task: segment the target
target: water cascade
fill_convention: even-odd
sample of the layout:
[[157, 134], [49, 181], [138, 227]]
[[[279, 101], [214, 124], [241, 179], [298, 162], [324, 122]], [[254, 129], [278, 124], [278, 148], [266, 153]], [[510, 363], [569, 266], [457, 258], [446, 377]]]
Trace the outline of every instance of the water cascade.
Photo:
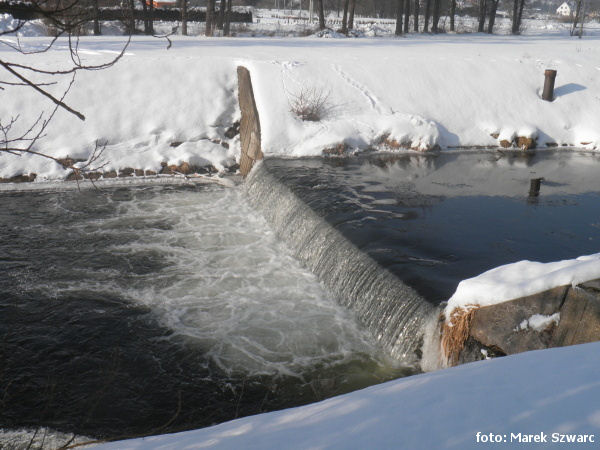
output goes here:
[[345, 237], [316, 213], [270, 172], [269, 161], [265, 160], [254, 168], [247, 178], [245, 184], [247, 196], [252, 206], [261, 212], [280, 238], [286, 242], [295, 256], [307, 267], [337, 296], [340, 303], [354, 312], [359, 320], [365, 324], [386, 351], [394, 357], [407, 362], [416, 362], [422, 355], [425, 324], [434, 312], [434, 307], [423, 299], [418, 293], [361, 251]]

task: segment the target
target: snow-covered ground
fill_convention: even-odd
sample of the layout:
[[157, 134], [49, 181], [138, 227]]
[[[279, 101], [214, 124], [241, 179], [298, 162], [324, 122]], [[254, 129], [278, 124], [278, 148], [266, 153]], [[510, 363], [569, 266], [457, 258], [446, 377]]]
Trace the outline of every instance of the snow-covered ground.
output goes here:
[[[186, 161], [194, 164], [213, 163], [218, 169], [231, 164], [239, 151], [236, 139], [230, 142], [229, 150], [215, 142], [239, 116], [236, 95], [236, 65], [243, 64], [251, 70], [262, 127], [262, 140], [264, 153], [295, 156], [320, 154], [323, 149], [344, 142], [349, 148], [362, 149], [378, 145], [383, 138], [414, 148], [499, 145], [491, 134], [537, 137], [539, 147], [548, 143], [600, 148], [600, 37], [592, 37], [582, 40], [561, 35], [522, 37], [465, 34], [429, 36], [413, 35], [406, 38], [323, 39], [313, 37], [288, 39], [175, 37], [169, 51], [164, 40], [136, 36], [122, 60], [108, 70], [79, 73], [65, 101], [87, 116], [84, 123], [65, 111], [57, 112], [44, 138], [36, 144], [38, 150], [60, 157], [84, 158], [91, 153], [96, 141], [108, 144], [105, 153], [106, 169], [129, 167], [158, 170], [161, 162], [176, 164]], [[29, 127], [41, 111], [48, 111], [53, 104], [32, 90], [18, 86], [5, 86], [0, 105], [0, 118], [20, 117], [12, 132]], [[34, 171], [40, 180], [63, 178], [67, 172], [57, 164], [26, 156], [1, 155], [0, 178]], [[123, 37], [86, 37], [80, 42], [80, 53], [85, 62], [97, 64], [113, 56], [123, 45]], [[60, 40], [50, 52], [31, 56], [17, 55], [5, 45], [0, 50], [2, 58], [32, 63], [44, 69], [64, 67], [70, 56], [65, 42]], [[291, 111], [294, 100], [302, 93], [315, 92], [327, 98], [320, 121], [302, 121]], [[540, 100], [544, 69], [558, 69], [554, 103]], [[39, 48], [48, 38], [22, 38], [20, 43], [28, 49]], [[58, 96], [69, 80], [64, 79], [57, 85], [47, 88]], [[178, 148], [170, 146], [174, 141], [183, 142]]]
[[208, 428], [181, 433], [105, 444], [101, 449], [180, 449], [184, 448], [247, 449], [401, 449], [534, 448], [597, 448], [600, 438], [600, 342], [570, 347], [539, 351], [479, 362], [393, 381], [303, 407], [243, 418]]

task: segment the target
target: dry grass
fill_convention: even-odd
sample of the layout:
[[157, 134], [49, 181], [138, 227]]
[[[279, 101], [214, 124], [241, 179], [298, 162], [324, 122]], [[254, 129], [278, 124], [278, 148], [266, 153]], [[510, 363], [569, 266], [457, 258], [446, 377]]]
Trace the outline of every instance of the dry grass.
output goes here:
[[457, 364], [461, 352], [469, 335], [472, 320], [475, 312], [480, 307], [475, 305], [468, 305], [464, 308], [455, 308], [448, 319], [443, 323], [441, 340], [442, 354], [449, 366], [453, 366]]

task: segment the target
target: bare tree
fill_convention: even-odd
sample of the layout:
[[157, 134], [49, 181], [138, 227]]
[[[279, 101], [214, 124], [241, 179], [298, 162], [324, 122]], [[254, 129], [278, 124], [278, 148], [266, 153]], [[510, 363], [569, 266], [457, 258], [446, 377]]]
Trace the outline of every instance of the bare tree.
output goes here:
[[490, 2], [489, 18], [488, 27], [488, 31], [487, 29], [488, 34], [492, 34], [496, 16], [499, 0], [489, 0]]
[[430, 12], [431, 6], [431, 0], [425, 0], [424, 9], [425, 7], [424, 16], [424, 20], [423, 33], [427, 33], [429, 29]]
[[127, 18], [127, 34], [131, 35], [135, 33], [135, 7], [134, 0], [125, 0], [127, 1], [127, 5], [129, 8], [129, 14]]
[[403, 24], [404, 4], [404, 0], [397, 0], [397, 8], [396, 13], [397, 11], [396, 20], [395, 35], [399, 36], [403, 34]]
[[451, 0], [450, 7], [450, 31], [453, 32], [455, 31], [455, 25], [456, 5], [456, 0]]
[[354, 16], [355, 12], [356, 0], [350, 0], [349, 10], [348, 29], [353, 29], [354, 27]]
[[324, 0], [317, 0], [317, 4], [319, 20], [319, 29], [323, 30], [326, 27], [324, 15], [324, 6], [323, 4]]
[[188, 0], [181, 0], [181, 17], [182, 35], [186, 36], [188, 34], [187, 25], [187, 14]]
[[227, 0], [227, 9], [225, 15], [225, 19], [223, 33], [224, 36], [229, 36], [230, 34], [231, 13], [232, 11], [232, 0]]
[[413, 28], [414, 32], [418, 32], [419, 30], [419, 22], [420, 4], [420, 0], [415, 0], [414, 3], [415, 5], [413, 13], [413, 19], [414, 23], [413, 24]]
[[[146, 1], [147, 0], [140, 0], [140, 1], [142, 5], [143, 16], [144, 28], [144, 32], [147, 36], [151, 34], [150, 29], [150, 23], [148, 11], [148, 5]], [[132, 13], [133, 15], [133, 10]]]
[[226, 0], [221, 0], [220, 4], [218, 17], [217, 20], [216, 28], [220, 30], [223, 30], [224, 24], [224, 18], [226, 7]]
[[524, 7], [526, 0], [519, 0], [518, 20], [518, 28], [520, 32], [522, 22], [522, 18]]
[[341, 32], [344, 34], [348, 34], [348, 25], [347, 20], [348, 18], [349, 0], [344, 0], [344, 5], [343, 16]]
[[[50, 110], [41, 112], [35, 117], [23, 117], [17, 110], [8, 118], [0, 117], [0, 152], [17, 156], [28, 154], [52, 160], [73, 171], [77, 179], [87, 172], [98, 169], [94, 166], [98, 161], [104, 147], [98, 143], [87, 161], [77, 161], [67, 158], [58, 158], [37, 150], [36, 143], [43, 138], [54, 116], [59, 109], [66, 111], [81, 121], [85, 120], [84, 114], [68, 105], [65, 99], [75, 81], [77, 73], [81, 71], [95, 71], [105, 69], [114, 65], [122, 58], [130, 42], [131, 34], [124, 44], [119, 54], [103, 63], [95, 65], [83, 64], [79, 50], [79, 34], [85, 23], [89, 21], [89, 15], [82, 9], [84, 0], [73, 0], [61, 2], [46, 0], [32, 0], [30, 4], [36, 15], [52, 26], [56, 35], [43, 47], [32, 51], [22, 47], [19, 40], [15, 43], [11, 40], [0, 40], [0, 44], [8, 47], [16, 53], [30, 59], [35, 58], [35, 55], [49, 51], [61, 36], [66, 38], [70, 63], [68, 67], [63, 66], [59, 69], [41, 68], [32, 63], [24, 64], [21, 59], [17, 62], [6, 58], [3, 53], [0, 57], [0, 73], [4, 73], [6, 79], [0, 79], [0, 90], [13, 92], [25, 88], [33, 90], [50, 101], [53, 105]], [[15, 33], [23, 27], [24, 21], [18, 21], [13, 27], [0, 33], [4, 35]], [[56, 91], [61, 82], [66, 85], [57, 96]]]
[[432, 24], [432, 32], [437, 34], [439, 30], [438, 30], [440, 15], [441, 0], [433, 0]]
[[405, 34], [409, 33], [409, 29], [410, 9], [410, 0], [405, 0], [404, 3], [404, 32]]
[[93, 14], [93, 29], [94, 35], [101, 35], [101, 31], [99, 21], [99, 5], [98, 0], [92, 0]]
[[511, 31], [513, 35], [517, 35], [521, 33], [522, 15], [525, 3], [525, 0], [513, 0], [512, 28]]
[[582, 14], [582, 8], [583, 0], [577, 0], [576, 7], [576, 11], [573, 17], [573, 21], [572, 26], [570, 31], [570, 35], [573, 36], [575, 35], [577, 31], [577, 27], [580, 20], [582, 21], [580, 17]]
[[211, 37], [209, 36], [213, 36], [213, 32], [215, 19], [215, 0], [208, 0], [207, 3], [206, 18], [205, 35]]
[[487, 0], [479, 0], [479, 15], [478, 28], [478, 32], [484, 32], [485, 23], [487, 12]]

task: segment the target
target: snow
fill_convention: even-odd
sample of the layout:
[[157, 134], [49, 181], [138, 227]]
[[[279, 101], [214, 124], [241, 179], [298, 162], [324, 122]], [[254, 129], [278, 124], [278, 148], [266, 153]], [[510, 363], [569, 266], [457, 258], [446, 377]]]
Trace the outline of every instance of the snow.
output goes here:
[[203, 429], [174, 434], [110, 443], [98, 447], [104, 449], [173, 449], [177, 448], [250, 449], [276, 448], [297, 449], [317, 448], [322, 449], [396, 448], [427, 449], [438, 448], [461, 449], [486, 447], [480, 435], [492, 433], [508, 439], [501, 446], [512, 449], [528, 434], [546, 435], [548, 443], [562, 434], [573, 436], [593, 435], [594, 443], [580, 444], [582, 448], [596, 448], [600, 435], [600, 366], [598, 358], [600, 342], [570, 347], [531, 352], [478, 362], [430, 373], [400, 379], [302, 407], [248, 417]]
[[540, 332], [545, 330], [549, 327], [553, 325], [558, 325], [560, 318], [560, 313], [559, 312], [549, 315], [535, 314], [528, 318], [522, 321], [517, 328], [516, 331], [531, 329]]
[[[529, 261], [525, 260], [497, 267], [472, 278], [460, 282], [455, 292], [449, 300], [444, 312], [447, 319], [451, 317], [452, 311], [457, 308], [467, 309], [478, 306], [487, 306], [530, 295], [563, 285], [575, 285], [595, 279], [600, 278], [600, 252], [572, 259], [546, 263]], [[534, 319], [534, 324], [538, 322]], [[530, 322], [528, 326], [533, 326]]]
[[[21, 37], [30, 36], [42, 36], [46, 35], [46, 28], [40, 19], [25, 22], [16, 34]], [[20, 22], [19, 20], [13, 18], [10, 14], [0, 13], [0, 33], [15, 29], [19, 26]]]
[[[357, 151], [376, 146], [385, 138], [419, 149], [498, 144], [503, 138], [536, 137], [540, 146], [550, 143], [600, 149], [600, 77], [600, 37], [588, 35], [582, 41], [565, 36], [563, 24], [528, 21], [527, 37], [447, 34], [436, 36], [391, 37], [394, 22], [379, 21], [363, 24], [358, 20], [361, 38], [346, 39], [333, 32], [311, 37], [290, 39], [173, 37], [173, 47], [168, 51], [163, 40], [136, 36], [122, 61], [108, 70], [80, 73], [65, 100], [86, 115], [85, 123], [60, 110], [37, 149], [57, 157], [88, 158], [97, 142], [107, 145], [102, 159], [107, 170], [131, 167], [158, 171], [163, 163], [211, 164], [222, 170], [239, 157], [239, 141], [231, 139], [229, 149], [217, 143], [238, 116], [235, 69], [241, 63], [250, 69], [262, 127], [263, 151], [268, 155], [300, 156], [321, 154], [322, 149], [342, 143]], [[597, 358], [600, 343], [520, 354], [405, 378], [307, 406], [240, 419], [201, 430], [107, 444], [102, 447], [124, 449], [155, 448], [479, 448], [477, 433], [547, 433], [593, 434], [600, 440], [600, 365]], [[600, 278], [600, 252], [570, 260], [548, 263], [522, 261], [502, 266], [460, 283], [447, 308], [489, 305], [564, 285]], [[0, 104], [1, 120], [19, 114], [25, 128], [43, 111], [49, 111], [51, 104], [31, 90], [5, 85]], [[36, 172], [39, 181], [65, 178], [63, 167], [36, 157], [4, 155], [0, 155], [0, 177]], [[319, 122], [301, 121], [291, 110], [291, 101], [305, 88], [328, 94], [325, 115]], [[83, 37], [79, 48], [86, 63], [97, 64], [111, 58], [123, 46], [122, 37]], [[7, 46], [0, 47], [0, 58], [36, 63], [41, 68], [62, 67], [70, 58], [65, 41], [60, 39], [52, 51], [32, 57], [14, 54]], [[302, 27], [263, 17], [248, 33], [274, 31], [298, 33]], [[543, 70], [549, 68], [558, 69], [555, 102], [541, 101]], [[20, 42], [29, 49], [40, 48], [49, 38], [35, 37], [43, 32], [40, 24], [32, 23], [22, 30]], [[533, 315], [520, 328], [541, 329], [559, 320], [559, 316]], [[12, 24], [10, 16], [0, 16], [0, 32]], [[66, 85], [64, 80], [48, 89], [58, 95]], [[458, 28], [470, 26], [470, 19], [458, 18]], [[476, 167], [492, 177], [494, 168]], [[507, 21], [498, 19], [498, 28], [505, 31]], [[15, 43], [17, 38], [3, 35], [2, 40]], [[580, 169], [588, 175], [594, 170], [588, 165]]]
[[[173, 36], [173, 47], [168, 51], [164, 40], [136, 35], [122, 60], [109, 70], [79, 73], [65, 101], [87, 116], [84, 123], [63, 110], [57, 112], [45, 137], [36, 144], [38, 150], [59, 157], [87, 158], [97, 142], [107, 145], [103, 158], [110, 168], [132, 167], [158, 171], [162, 162], [174, 164], [185, 159], [210, 163], [222, 169], [239, 157], [239, 142], [233, 140], [228, 150], [213, 141], [224, 140], [224, 132], [239, 116], [236, 94], [236, 65], [243, 64], [251, 71], [262, 128], [262, 146], [266, 155], [304, 156], [320, 154], [322, 150], [343, 143], [353, 151], [382, 147], [383, 138], [417, 149], [500, 144], [489, 134], [502, 131], [502, 136], [537, 136], [538, 147], [550, 143], [600, 149], [600, 131], [596, 123], [600, 113], [600, 58], [600, 38], [591, 36], [580, 41], [561, 34], [539, 34], [531, 37], [491, 36], [478, 34], [410, 35], [405, 38], [382, 37], [348, 39], [294, 38], [213, 38]], [[42, 110], [48, 112], [52, 105], [38, 94], [23, 87], [5, 86], [0, 104], [0, 117], [4, 122], [19, 113], [21, 131], [31, 124]], [[64, 178], [68, 173], [59, 165], [35, 158], [1, 155], [0, 178], [34, 172], [40, 181]], [[326, 113], [319, 122], [301, 121], [291, 110], [292, 99], [305, 89], [320, 91], [328, 95]], [[81, 39], [80, 48], [85, 62], [96, 64], [110, 59], [123, 45], [123, 37], [89, 37]], [[54, 49], [44, 54], [22, 56], [2, 45], [0, 58], [33, 63], [42, 68], [64, 67], [69, 58], [66, 42], [60, 39]], [[545, 68], [558, 69], [554, 102], [540, 100]], [[49, 38], [24, 37], [19, 40], [28, 49], [40, 48]], [[69, 80], [47, 88], [58, 96]], [[173, 141], [185, 142], [181, 147], [170, 147]], [[5, 36], [1, 39], [15, 41], [15, 37]]]

